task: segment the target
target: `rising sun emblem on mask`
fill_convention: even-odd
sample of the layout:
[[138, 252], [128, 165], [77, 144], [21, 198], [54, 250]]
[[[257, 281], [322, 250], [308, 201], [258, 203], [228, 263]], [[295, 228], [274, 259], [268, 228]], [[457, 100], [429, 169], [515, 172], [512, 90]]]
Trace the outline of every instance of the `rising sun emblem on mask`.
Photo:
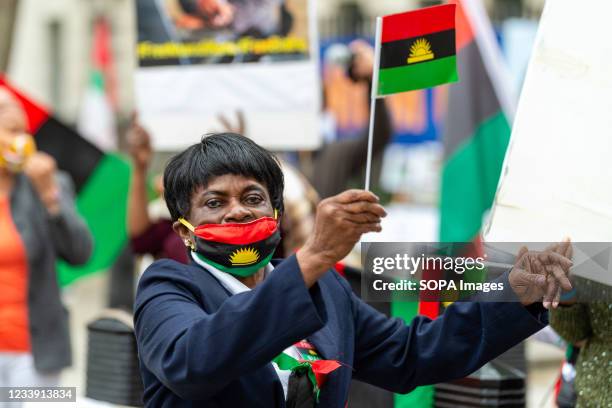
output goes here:
[[430, 43], [424, 38], [419, 38], [414, 42], [410, 48], [410, 53], [406, 63], [410, 64], [430, 60], [434, 58], [434, 53], [432, 52]]
[[245, 266], [253, 264], [258, 261], [260, 256], [258, 251], [256, 249], [249, 247], [243, 248], [238, 249], [231, 254], [229, 260], [233, 266]]

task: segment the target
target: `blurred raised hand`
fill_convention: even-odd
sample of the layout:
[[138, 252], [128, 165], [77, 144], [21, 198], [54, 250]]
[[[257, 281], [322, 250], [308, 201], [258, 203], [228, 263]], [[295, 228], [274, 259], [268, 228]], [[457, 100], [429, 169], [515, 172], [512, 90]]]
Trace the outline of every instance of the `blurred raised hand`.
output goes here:
[[59, 202], [59, 187], [55, 179], [57, 168], [55, 159], [51, 156], [43, 152], [38, 151], [29, 157], [24, 167], [24, 172], [31, 182], [37, 192], [39, 197], [51, 215], [55, 215], [59, 213], [60, 209]]
[[137, 114], [134, 114], [126, 136], [129, 153], [132, 159], [134, 167], [134, 171], [131, 178], [130, 192], [128, 202], [127, 229], [130, 237], [139, 236], [150, 226], [151, 222], [148, 212], [147, 205], [148, 201], [146, 189], [146, 176], [153, 157], [153, 151], [151, 143], [151, 138], [147, 130], [139, 124]]
[[147, 130], [140, 125], [137, 115], [135, 113], [132, 117], [131, 123], [126, 136], [129, 153], [136, 169], [146, 171], [150, 165], [153, 155], [153, 150], [151, 144], [151, 138]]
[[352, 78], [357, 81], [371, 81], [373, 72], [374, 62], [374, 49], [366, 40], [355, 40], [349, 44], [349, 48], [353, 56], [352, 59], [352, 64], [349, 69], [349, 73]]
[[245, 135], [246, 129], [246, 123], [244, 113], [242, 110], [236, 110], [236, 122], [232, 123], [225, 114], [221, 113], [217, 115], [217, 118], [221, 124], [224, 132], [229, 132], [236, 133], [241, 135]]

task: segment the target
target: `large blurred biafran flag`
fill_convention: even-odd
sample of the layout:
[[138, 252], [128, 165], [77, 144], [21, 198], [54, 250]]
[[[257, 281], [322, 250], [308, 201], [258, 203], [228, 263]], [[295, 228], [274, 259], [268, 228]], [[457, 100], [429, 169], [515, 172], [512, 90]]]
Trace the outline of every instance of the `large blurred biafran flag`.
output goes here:
[[88, 263], [79, 267], [73, 267], [61, 262], [59, 266], [59, 279], [61, 285], [65, 285], [84, 275], [110, 267], [127, 241], [126, 224], [126, 206], [129, 187], [130, 169], [128, 163], [116, 155], [103, 152], [75, 131], [53, 117], [51, 113], [41, 105], [36, 103], [10, 85], [0, 73], [0, 86], [5, 86], [19, 99], [27, 115], [29, 132], [34, 136], [38, 149], [47, 153], [54, 157], [59, 168], [70, 175], [74, 183], [77, 195], [76, 203], [79, 213], [83, 216], [89, 227], [94, 239], [94, 251]]
[[505, 67], [499, 47], [482, 1], [454, 1], [457, 7], [456, 19], [457, 25], [457, 61], [461, 82], [449, 86], [448, 112], [443, 134], [444, 152], [440, 204], [440, 242], [470, 242], [479, 238], [483, 217], [492, 205], [510, 135], [510, 126], [514, 112], [514, 102], [508, 85], [511, 81], [505, 78]]

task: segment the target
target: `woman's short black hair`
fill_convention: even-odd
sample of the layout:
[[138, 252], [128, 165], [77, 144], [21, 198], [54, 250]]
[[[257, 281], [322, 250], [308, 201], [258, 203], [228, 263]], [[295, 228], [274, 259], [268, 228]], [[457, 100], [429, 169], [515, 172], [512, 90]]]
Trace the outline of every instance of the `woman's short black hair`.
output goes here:
[[164, 197], [173, 221], [189, 215], [192, 195], [198, 187], [206, 187], [213, 178], [228, 174], [240, 175], [254, 179], [263, 184], [267, 187], [272, 204], [282, 215], [283, 211], [283, 200], [284, 180], [278, 159], [272, 154], [248, 138], [238, 134], [237, 133], [212, 133], [203, 136], [200, 143], [191, 146], [171, 159], [168, 163], [164, 172], [163, 180], [164, 186]]

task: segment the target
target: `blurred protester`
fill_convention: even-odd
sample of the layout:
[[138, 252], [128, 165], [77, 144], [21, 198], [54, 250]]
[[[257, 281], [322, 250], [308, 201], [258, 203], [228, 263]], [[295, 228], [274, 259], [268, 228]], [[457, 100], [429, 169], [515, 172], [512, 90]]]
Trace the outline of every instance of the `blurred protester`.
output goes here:
[[149, 203], [147, 191], [147, 172], [150, 166], [153, 155], [149, 133], [138, 123], [135, 116], [127, 135], [129, 152], [132, 159], [133, 169], [128, 204], [127, 227], [133, 253], [138, 255], [151, 254], [155, 259], [164, 258], [169, 258], [183, 263], [187, 263], [187, 253], [183, 244], [178, 236], [173, 231], [171, 218], [163, 199], [163, 186], [161, 176], [155, 177], [155, 191], [159, 197]]
[[57, 169], [53, 157], [41, 152], [36, 152], [33, 139], [27, 134], [26, 115], [21, 105], [7, 89], [0, 87], [0, 387], [31, 386], [58, 386], [60, 371], [71, 364], [71, 347], [67, 312], [61, 302], [55, 260], [61, 259], [73, 265], [85, 264], [92, 251], [92, 238], [84, 222], [75, 210], [73, 189], [71, 179]]
[[187, 256], [181, 241], [173, 232], [170, 220], [170, 216], [162, 197], [163, 191], [161, 176], [157, 175], [153, 180], [153, 191], [158, 197], [150, 200], [149, 188], [147, 180], [149, 169], [153, 155], [149, 134], [138, 122], [135, 114], [126, 136], [129, 152], [132, 159], [132, 174], [128, 199], [127, 228], [130, 244], [124, 248], [111, 268], [108, 283], [108, 307], [131, 311], [133, 307], [136, 276], [135, 272], [139, 266], [134, 255], [150, 255], [155, 259], [168, 258], [187, 263]]
[[[309, 177], [314, 187], [321, 197], [325, 198], [339, 193], [348, 187], [353, 178], [361, 177], [366, 159], [368, 140], [367, 128], [359, 137], [352, 139], [347, 139], [326, 144], [314, 154], [312, 172]], [[349, 45], [352, 54], [352, 58], [347, 68], [347, 73], [353, 80], [366, 82], [371, 89], [372, 83], [372, 75], [374, 59], [373, 49], [366, 41], [356, 40]], [[373, 153], [373, 158], [379, 157], [391, 139], [392, 131], [391, 121], [383, 98], [376, 102], [376, 108], [374, 124]], [[373, 173], [377, 173], [380, 165], [373, 165]], [[357, 185], [362, 185], [363, 179], [359, 178]]]
[[[561, 307], [553, 311], [550, 316], [550, 326], [566, 341], [572, 346], [568, 351], [567, 360], [563, 367], [561, 375], [560, 389], [557, 397], [558, 407], [573, 406], [572, 396], [576, 396], [575, 407], [595, 407], [612, 406], [612, 390], [609, 385], [612, 374], [612, 304], [603, 301], [611, 298], [612, 290], [610, 286], [591, 280], [578, 277], [574, 277], [574, 290], [562, 296]], [[573, 253], [571, 247], [561, 248], [556, 246], [555, 251], [564, 256], [571, 259]], [[577, 301], [578, 297], [582, 299], [590, 299], [588, 303]]]
[[570, 299], [561, 303], [562, 307], [553, 311], [550, 316], [550, 324], [561, 337], [571, 344], [580, 349], [575, 364], [575, 371], [574, 388], [577, 396], [576, 407], [605, 407], [612, 406], [612, 304], [594, 300], [604, 294], [608, 300], [612, 294], [612, 287], [591, 280], [581, 279], [576, 279], [576, 290], [583, 299], [595, 299], [589, 303], [576, 302]]

